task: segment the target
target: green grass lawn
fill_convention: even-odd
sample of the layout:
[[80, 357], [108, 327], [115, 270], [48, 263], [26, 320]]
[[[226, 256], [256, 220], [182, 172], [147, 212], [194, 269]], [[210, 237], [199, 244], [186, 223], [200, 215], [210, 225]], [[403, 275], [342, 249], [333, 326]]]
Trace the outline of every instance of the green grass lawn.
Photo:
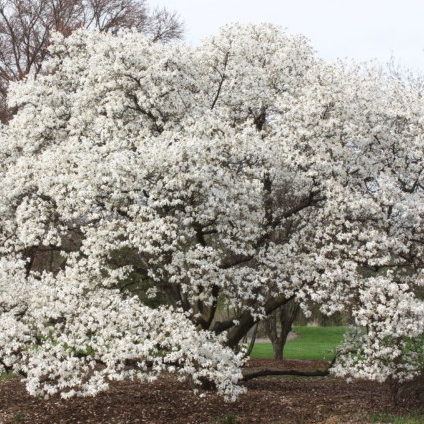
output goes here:
[[[319, 327], [297, 326], [293, 329], [300, 337], [287, 342], [284, 351], [284, 359], [308, 359], [331, 360], [334, 355], [334, 350], [342, 341], [344, 333], [347, 331], [347, 327]], [[273, 358], [273, 352], [271, 343], [256, 343], [251, 354], [251, 358]]]
[[396, 416], [391, 414], [385, 413], [375, 413], [371, 415], [371, 422], [381, 424], [379, 423], [398, 424], [424, 424], [424, 413], [411, 414], [406, 416]]
[[14, 376], [12, 373], [6, 372], [4, 373], [0, 373], [0, 382], [6, 381], [11, 379], [15, 377]]

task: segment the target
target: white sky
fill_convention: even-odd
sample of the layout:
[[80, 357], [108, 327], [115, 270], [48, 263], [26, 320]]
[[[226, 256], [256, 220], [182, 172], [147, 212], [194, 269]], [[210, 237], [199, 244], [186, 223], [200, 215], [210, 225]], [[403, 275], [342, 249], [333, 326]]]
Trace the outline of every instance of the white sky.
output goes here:
[[219, 27], [227, 23], [270, 22], [280, 25], [291, 33], [302, 33], [308, 37], [320, 56], [329, 60], [340, 58], [354, 58], [360, 60], [376, 58], [384, 63], [393, 55], [399, 63], [424, 73], [424, 0], [266, 0], [148, 0], [147, 2], [151, 7], [164, 6], [171, 10], [175, 10], [185, 22], [185, 41], [196, 44], [204, 37], [215, 33]]

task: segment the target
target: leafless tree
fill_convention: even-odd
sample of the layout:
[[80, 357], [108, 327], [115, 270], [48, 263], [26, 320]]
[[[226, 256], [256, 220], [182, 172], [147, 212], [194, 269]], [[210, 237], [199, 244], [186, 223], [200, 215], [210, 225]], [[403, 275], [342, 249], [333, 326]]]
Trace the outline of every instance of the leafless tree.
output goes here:
[[10, 82], [22, 79], [31, 71], [36, 73], [40, 72], [41, 66], [48, 53], [48, 47], [51, 33], [56, 30], [67, 36], [79, 28], [97, 29], [101, 31], [116, 31], [123, 28], [134, 28], [144, 33], [155, 42], [159, 41], [166, 42], [181, 38], [183, 34], [183, 25], [175, 12], [171, 12], [166, 9], [157, 9], [150, 12], [144, 0], [0, 0], [0, 121], [7, 122], [14, 113], [6, 107], [7, 90]]

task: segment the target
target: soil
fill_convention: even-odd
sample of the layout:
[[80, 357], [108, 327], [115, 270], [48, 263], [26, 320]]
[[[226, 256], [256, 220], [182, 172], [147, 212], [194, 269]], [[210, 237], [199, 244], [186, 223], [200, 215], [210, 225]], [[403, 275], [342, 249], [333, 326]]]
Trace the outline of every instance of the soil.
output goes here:
[[[124, 382], [113, 384], [108, 391], [91, 398], [73, 398], [69, 400], [62, 400], [58, 397], [47, 400], [30, 397], [25, 390], [24, 386], [17, 378], [0, 383], [0, 424], [28, 423], [33, 424], [126, 424], [138, 423], [161, 424], [306, 424], [369, 423], [371, 412], [387, 412], [403, 414], [423, 406], [420, 393], [407, 393], [395, 407], [389, 386], [367, 381], [355, 381], [347, 384], [344, 380], [331, 377], [306, 378], [302, 377], [263, 377], [246, 382], [248, 392], [240, 397], [235, 403], [226, 403], [217, 395], [209, 392], [203, 397], [194, 394], [188, 384], [179, 382], [170, 376], [165, 376], [153, 383], [147, 384]], [[249, 361], [246, 373], [262, 369], [288, 369], [307, 370], [327, 367], [326, 361], [280, 360], [255, 359]]]

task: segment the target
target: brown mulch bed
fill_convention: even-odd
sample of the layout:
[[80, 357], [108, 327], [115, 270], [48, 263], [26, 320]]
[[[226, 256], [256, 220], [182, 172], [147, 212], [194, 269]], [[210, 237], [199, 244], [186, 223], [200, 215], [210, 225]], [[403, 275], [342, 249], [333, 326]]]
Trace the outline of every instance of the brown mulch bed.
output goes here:
[[[167, 376], [154, 383], [146, 384], [124, 382], [113, 384], [108, 391], [91, 398], [74, 398], [66, 401], [56, 398], [45, 400], [29, 397], [22, 383], [15, 379], [0, 383], [0, 423], [61, 424], [113, 424], [147, 423], [152, 424], [246, 424], [250, 423], [273, 424], [304, 424], [308, 423], [323, 424], [351, 423], [366, 424], [371, 411], [388, 411], [402, 413], [416, 409], [420, 403], [420, 399], [407, 395], [408, 403], [404, 402], [394, 407], [388, 386], [366, 381], [356, 381], [349, 384], [342, 380], [331, 377], [306, 378], [298, 377], [264, 377], [246, 382], [248, 392], [240, 397], [235, 403], [224, 403], [220, 397], [210, 392], [203, 399], [193, 393], [188, 384], [180, 383], [171, 377]], [[262, 360], [249, 360], [247, 372], [265, 368], [270, 369], [291, 369], [302, 370], [323, 368], [328, 364], [324, 361]]]

